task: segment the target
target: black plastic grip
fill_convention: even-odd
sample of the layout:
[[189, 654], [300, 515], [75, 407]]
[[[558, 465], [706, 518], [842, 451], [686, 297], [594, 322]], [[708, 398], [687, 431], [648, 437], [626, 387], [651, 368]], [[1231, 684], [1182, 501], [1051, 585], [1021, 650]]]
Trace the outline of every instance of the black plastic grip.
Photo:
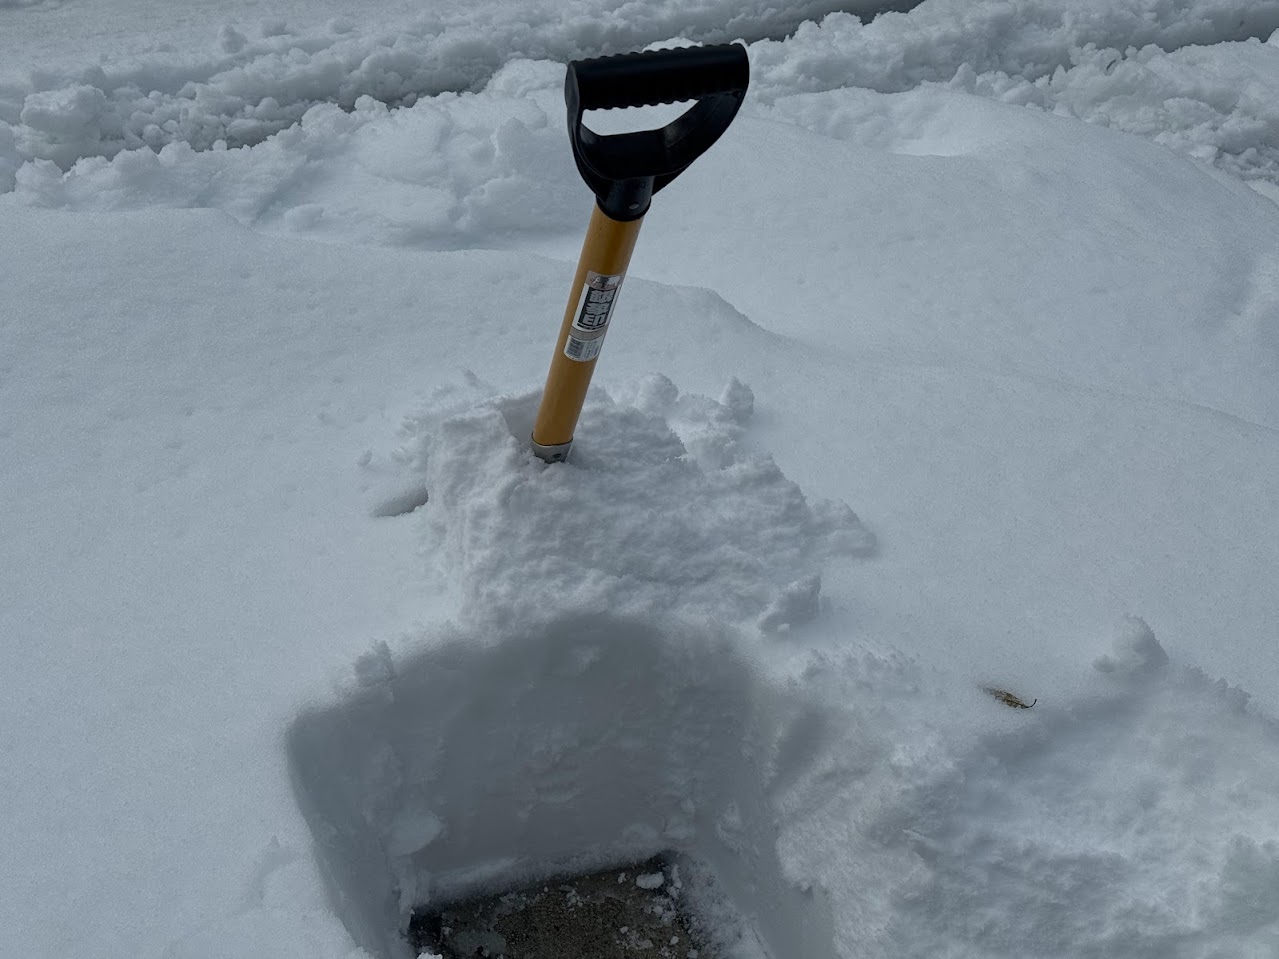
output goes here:
[[654, 105], [701, 99], [716, 94], [745, 92], [749, 79], [749, 69], [742, 46], [728, 45], [684, 48], [625, 54], [570, 63], [569, 70], [575, 75], [581, 108], [587, 110]]
[[[676, 178], [726, 131], [742, 104], [749, 82], [749, 64], [744, 46], [732, 44], [634, 53], [569, 63], [564, 87], [570, 138], [578, 170], [595, 194], [601, 210], [615, 220], [627, 221], [641, 218], [649, 207], [652, 195]], [[605, 136], [593, 132], [582, 123], [585, 110], [654, 105], [695, 100], [695, 104], [663, 128]]]

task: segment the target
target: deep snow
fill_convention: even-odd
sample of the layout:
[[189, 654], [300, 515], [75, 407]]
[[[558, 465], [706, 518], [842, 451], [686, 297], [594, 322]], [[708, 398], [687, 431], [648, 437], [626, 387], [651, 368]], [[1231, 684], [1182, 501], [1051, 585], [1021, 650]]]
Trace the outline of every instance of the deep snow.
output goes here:
[[[0, 488], [0, 723], [4, 768], [0, 955], [166, 957], [397, 955], [408, 908], [426, 898], [681, 848], [710, 867], [706, 908], [732, 957], [1270, 957], [1279, 952], [1279, 708], [1276, 353], [1279, 318], [1279, 124], [1279, 6], [1226, 0], [929, 1], [866, 24], [822, 8], [707, 3], [398, 9], [155, 7], [120, 2], [101, 12], [50, 3], [0, 7]], [[527, 454], [528, 426], [590, 203], [566, 149], [558, 60], [679, 37], [752, 42], [753, 94], [729, 135], [653, 203], [569, 466], [546, 467]], [[1039, 700], [1031, 711], [1006, 709], [983, 685]]]

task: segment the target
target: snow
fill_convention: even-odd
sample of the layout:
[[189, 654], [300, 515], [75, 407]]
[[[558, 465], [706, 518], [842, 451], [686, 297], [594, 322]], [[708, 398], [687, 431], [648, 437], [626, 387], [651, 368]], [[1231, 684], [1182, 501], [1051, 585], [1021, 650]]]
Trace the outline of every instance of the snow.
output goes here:
[[[106, 7], [0, 2], [0, 606], [2, 956], [399, 957], [408, 909], [429, 899], [681, 850], [693, 860], [679, 871], [726, 957], [1271, 957], [1279, 953], [1279, 647], [1275, 503], [1279, 501], [1279, 139], [1279, 5], [1235, 0], [935, 0], [862, 23], [857, 5], [698, 2], [487, 5], [164, 5], [114, 0]], [[531, 458], [528, 432], [590, 203], [567, 150], [560, 89], [565, 59], [654, 43], [748, 39], [753, 93], [725, 138], [653, 202], [568, 466]], [[988, 687], [1037, 705], [1010, 710]]]
[[663, 874], [659, 872], [643, 874], [636, 877], [635, 884], [642, 889], [650, 890], [659, 888], [665, 883], [665, 878]]

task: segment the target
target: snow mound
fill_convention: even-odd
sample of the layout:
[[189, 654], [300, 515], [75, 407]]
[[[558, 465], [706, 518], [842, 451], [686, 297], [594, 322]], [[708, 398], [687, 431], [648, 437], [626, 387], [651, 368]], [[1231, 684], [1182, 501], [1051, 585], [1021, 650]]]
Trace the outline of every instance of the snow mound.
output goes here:
[[754, 46], [755, 93], [766, 100], [790, 93], [858, 86], [891, 93], [912, 89], [923, 83], [948, 81], [963, 67], [978, 73], [997, 72], [1033, 81], [1070, 65], [1072, 56], [1086, 47], [1123, 50], [1153, 45], [1168, 52], [1182, 47], [1269, 37], [1279, 26], [1279, 3], [1270, 0], [1088, 0], [1064, 6], [1054, 0], [932, 0], [906, 13], [889, 13], [865, 24], [849, 14], [833, 13], [819, 22], [804, 22], [793, 36], [781, 41], [762, 41]]
[[1071, 54], [1069, 67], [1060, 66], [1050, 75], [1031, 80], [998, 72], [978, 74], [968, 68], [958, 71], [951, 86], [1005, 103], [1026, 105], [1141, 136], [1251, 182], [1279, 184], [1279, 111], [1270, 92], [1279, 81], [1279, 47], [1254, 41], [1185, 47], [1168, 54], [1154, 44], [1140, 49], [1086, 47]]
[[1247, 180], [1279, 185], [1279, 118], [1271, 92], [1279, 76], [1279, 49], [1262, 42], [1279, 31], [1279, 4], [1236, 2], [1155, 3], [1131, 0], [1063, 5], [1042, 0], [1022, 3], [933, 1], [906, 14], [888, 14], [864, 25], [851, 16], [832, 14], [819, 24], [807, 23], [787, 41], [764, 41], [753, 46], [754, 96], [768, 104], [792, 94], [857, 87], [889, 94], [946, 85], [1007, 104], [1028, 106], [1139, 135]]
[[[197, 150], [212, 149], [220, 140], [233, 147], [255, 144], [299, 122], [310, 107], [327, 102], [350, 111], [363, 96], [391, 105], [412, 105], [418, 98], [480, 89], [504, 64], [519, 58], [566, 60], [623, 52], [674, 37], [708, 43], [786, 36], [805, 20], [823, 16], [832, 8], [829, 2], [810, 0], [778, 6], [766, 0], [721, 0], [643, 5], [597, 0], [565, 6], [554, 2], [527, 3], [497, 19], [485, 5], [469, 11], [421, 11], [386, 23], [375, 17], [367, 26], [344, 17], [297, 30], [276, 17], [247, 32], [229, 23], [210, 30], [203, 46], [192, 42], [183, 54], [154, 52], [99, 64], [97, 56], [85, 56], [88, 63], [52, 68], [42, 63], [25, 82], [0, 87], [0, 121], [10, 121], [15, 107], [22, 111], [18, 133], [26, 159], [50, 159], [66, 167], [78, 159], [182, 142]], [[84, 109], [73, 100], [90, 88], [97, 109], [92, 124], [83, 124]], [[854, 0], [839, 6], [863, 13], [878, 3]], [[65, 130], [55, 142], [43, 137], [46, 122]]]
[[[370, 96], [362, 96], [348, 110], [329, 103], [311, 106], [274, 137], [251, 148], [233, 149], [221, 138], [203, 153], [185, 141], [120, 151], [110, 160], [98, 155], [75, 161], [87, 142], [102, 139], [102, 100], [91, 87], [30, 96], [22, 115], [31, 122], [18, 130], [17, 144], [23, 154], [47, 157], [16, 170], [18, 197], [31, 205], [105, 210], [193, 206], [221, 208], [241, 222], [323, 236], [442, 249], [481, 244], [491, 233], [574, 226], [581, 217], [581, 188], [564, 143], [558, 88], [563, 84], [562, 65], [522, 61], [502, 71], [484, 95], [447, 96], [419, 102], [411, 109], [391, 110]], [[65, 101], [78, 106], [74, 117], [53, 108]], [[4, 141], [0, 138], [0, 175], [4, 175]], [[73, 165], [65, 176], [58, 164]]]
[[[1084, 698], [1065, 708], [1038, 705], [1020, 730], [995, 733], [869, 830], [908, 844], [915, 867], [894, 892], [893, 935], [901, 957], [951, 956], [966, 959], [1035, 955], [1105, 957], [1226, 955], [1256, 959], [1279, 954], [1279, 927], [1273, 906], [1279, 887], [1279, 810], [1273, 800], [1279, 785], [1279, 730], [1272, 719], [1249, 711], [1245, 694], [1180, 668], [1143, 684]], [[1147, 663], [1157, 659], [1153, 634], [1130, 625]]]
[[[1264, 90], [1276, 67], [1260, 43], [1243, 59], [1225, 41], [1263, 40], [1279, 29], [1279, 2], [1246, 0], [1091, 0], [1066, 9], [1048, 0], [1027, 2], [934, 0], [907, 13], [888, 13], [864, 24], [856, 15], [882, 6], [864, 3], [772, 5], [762, 0], [624, 6], [604, 0], [568, 11], [555, 4], [525, 4], [518, 15], [495, 23], [484, 13], [435, 12], [367, 29], [344, 17], [296, 31], [279, 19], [263, 21], [252, 40], [233, 24], [222, 24], [201, 53], [152, 53], [118, 62], [33, 71], [29, 80], [0, 85], [0, 127], [15, 144], [8, 149], [0, 132], [0, 193], [14, 188], [4, 168], [20, 160], [46, 160], [68, 171], [78, 160], [178, 145], [197, 152], [256, 145], [298, 124], [319, 104], [351, 113], [364, 98], [394, 107], [480, 90], [510, 63], [522, 60], [566, 60], [640, 48], [676, 37], [698, 42], [752, 41], [753, 99], [767, 104], [787, 95], [850, 87], [895, 92], [951, 81], [1004, 102], [1030, 104], [1142, 134], [1251, 178], [1276, 181], [1274, 107]], [[1217, 45], [1215, 50], [1166, 55], [1194, 45]]]
[[644, 615], [675, 609], [718, 622], [741, 625], [758, 620], [771, 631], [802, 622], [817, 613], [820, 565], [831, 557], [869, 554], [875, 541], [850, 508], [840, 502], [809, 502], [768, 456], [751, 451], [739, 440], [751, 406], [744, 385], [731, 383], [723, 402], [680, 393], [668, 378], [653, 375], [631, 388], [630, 404], [596, 390], [583, 410], [571, 464], [546, 466], [532, 456], [528, 442], [540, 393], [497, 399], [459, 410], [444, 405], [410, 420], [404, 454], [410, 472], [421, 473], [430, 498], [423, 510], [432, 554], [460, 598], [464, 614], [502, 622], [543, 616], [543, 610]]
[[1272, 800], [1279, 785], [1279, 724], [1251, 706], [1247, 694], [1194, 669], [1164, 664], [1150, 629], [1132, 618], [1119, 629], [1117, 648], [1140, 651], [1148, 668], [1139, 682], [1118, 682], [1093, 670], [1031, 690], [1040, 700], [1032, 710], [1011, 709], [948, 676], [890, 656], [863, 654], [814, 655], [799, 680], [806, 701], [827, 703], [791, 727], [791, 774], [769, 792], [780, 821], [779, 853], [785, 875], [802, 887], [811, 883], [839, 905], [834, 915], [836, 954], [861, 959], [1010, 959], [1032, 955], [1116, 959], [1171, 956], [1274, 957], [1279, 940], [1273, 900], [1279, 877], [1279, 809]]

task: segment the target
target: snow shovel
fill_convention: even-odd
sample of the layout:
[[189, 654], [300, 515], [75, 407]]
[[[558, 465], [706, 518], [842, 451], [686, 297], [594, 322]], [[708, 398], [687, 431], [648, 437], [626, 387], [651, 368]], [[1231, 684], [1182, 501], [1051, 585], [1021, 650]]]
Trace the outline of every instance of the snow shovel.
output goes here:
[[[749, 80], [749, 66], [744, 46], [730, 44], [626, 54], [569, 63], [565, 91], [570, 139], [577, 168], [596, 198], [532, 435], [533, 452], [548, 463], [567, 459], [578, 419], [640, 227], [653, 196], [686, 169], [724, 133], [740, 108]], [[684, 114], [660, 129], [600, 136], [582, 124], [584, 111], [682, 102], [697, 101]]]

